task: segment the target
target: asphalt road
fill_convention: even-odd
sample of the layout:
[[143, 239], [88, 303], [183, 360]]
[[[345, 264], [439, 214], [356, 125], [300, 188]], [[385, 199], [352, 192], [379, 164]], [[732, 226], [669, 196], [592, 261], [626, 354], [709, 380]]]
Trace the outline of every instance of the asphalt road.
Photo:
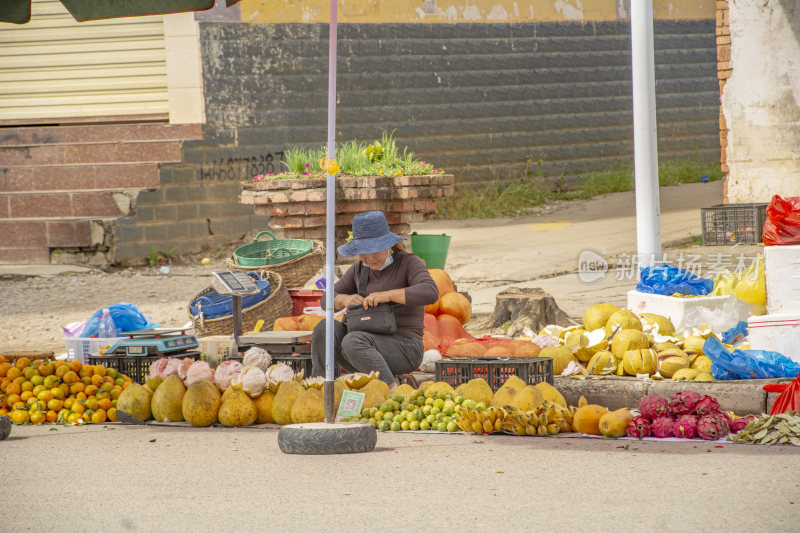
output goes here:
[[800, 448], [708, 443], [700, 440], [684, 443], [574, 438], [379, 433], [376, 450], [368, 454], [329, 456], [283, 455], [277, 447], [277, 429], [182, 428], [117, 424], [79, 427], [15, 426], [10, 439], [0, 443], [1, 531], [365, 531], [610, 531], [796, 531], [800, 505]]

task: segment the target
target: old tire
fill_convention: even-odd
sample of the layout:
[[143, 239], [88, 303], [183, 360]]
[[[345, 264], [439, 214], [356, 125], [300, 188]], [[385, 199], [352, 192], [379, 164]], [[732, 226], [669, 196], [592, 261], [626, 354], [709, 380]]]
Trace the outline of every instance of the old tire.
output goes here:
[[0, 418], [0, 440], [4, 440], [7, 439], [11, 432], [12, 420], [8, 416], [2, 415]]
[[376, 429], [371, 425], [360, 423], [343, 423], [337, 424], [315, 423], [283, 425], [278, 433], [278, 444], [281, 451], [288, 454], [318, 455], [360, 453], [368, 452], [374, 449], [377, 439]]

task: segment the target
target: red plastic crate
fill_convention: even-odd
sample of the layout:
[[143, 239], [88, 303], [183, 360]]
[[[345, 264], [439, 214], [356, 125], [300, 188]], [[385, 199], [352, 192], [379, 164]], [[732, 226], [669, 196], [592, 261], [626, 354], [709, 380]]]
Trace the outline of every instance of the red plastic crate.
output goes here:
[[292, 316], [298, 316], [303, 314], [303, 309], [307, 307], [319, 307], [321, 299], [325, 291], [317, 289], [289, 289], [289, 293], [292, 301]]

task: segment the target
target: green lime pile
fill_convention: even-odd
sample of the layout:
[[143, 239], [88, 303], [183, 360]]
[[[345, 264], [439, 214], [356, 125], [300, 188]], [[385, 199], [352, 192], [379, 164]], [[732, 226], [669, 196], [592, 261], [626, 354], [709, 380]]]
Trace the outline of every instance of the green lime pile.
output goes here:
[[426, 431], [454, 432], [462, 431], [455, 420], [461, 409], [471, 408], [483, 412], [487, 407], [484, 402], [475, 402], [469, 399], [465, 399], [451, 391], [438, 391], [426, 389], [413, 391], [408, 394], [395, 394], [388, 396], [384, 402], [373, 407], [365, 408], [360, 415], [347, 418], [343, 421], [369, 423], [381, 431], [414, 431], [421, 430]]

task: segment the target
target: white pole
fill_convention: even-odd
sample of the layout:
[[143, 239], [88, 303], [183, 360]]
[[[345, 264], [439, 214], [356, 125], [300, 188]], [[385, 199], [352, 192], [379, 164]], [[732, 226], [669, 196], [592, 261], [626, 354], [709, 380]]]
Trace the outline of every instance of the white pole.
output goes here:
[[[335, 200], [335, 176], [328, 173], [326, 181], [326, 301], [325, 355], [326, 359], [325, 368], [325, 421], [333, 424], [336, 408], [333, 404], [334, 360], [333, 332], [334, 322], [334, 276], [336, 211]], [[329, 159], [335, 159], [336, 111], [336, 71], [337, 49], [337, 0], [330, 0], [329, 37], [328, 114], [327, 150]]]
[[661, 260], [661, 240], [659, 206], [659, 194], [655, 82], [653, 35], [653, 19], [652, 0], [631, 0], [632, 85], [633, 89], [634, 150], [638, 265], [642, 267], [651, 266], [655, 260]]

